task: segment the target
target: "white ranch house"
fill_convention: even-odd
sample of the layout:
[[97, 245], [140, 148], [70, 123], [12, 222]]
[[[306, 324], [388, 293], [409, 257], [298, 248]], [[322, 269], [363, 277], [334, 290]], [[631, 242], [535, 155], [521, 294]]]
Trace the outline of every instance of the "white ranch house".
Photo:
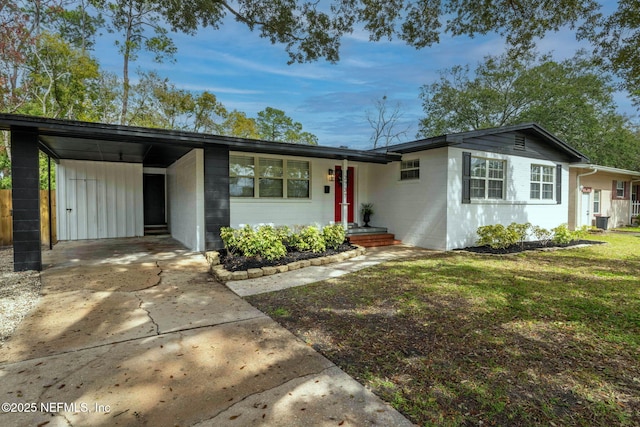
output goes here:
[[58, 240], [92, 239], [142, 236], [160, 226], [190, 249], [201, 251], [221, 248], [220, 227], [268, 223], [279, 225], [327, 224], [331, 222], [362, 223], [358, 207], [363, 203], [373, 203], [375, 211], [370, 225], [385, 228], [403, 243], [432, 249], [449, 250], [475, 244], [477, 227], [496, 223], [527, 222], [547, 228], [570, 222], [569, 203], [574, 194], [569, 177], [571, 164], [587, 164], [588, 158], [534, 123], [440, 136], [373, 150], [359, 150], [269, 142], [194, 133], [0, 114], [0, 128], [11, 131], [14, 160], [14, 206], [19, 208], [14, 214], [14, 230], [22, 230], [15, 238], [16, 269], [41, 268], [38, 216], [32, 177], [37, 171], [38, 149], [52, 157], [57, 171]]

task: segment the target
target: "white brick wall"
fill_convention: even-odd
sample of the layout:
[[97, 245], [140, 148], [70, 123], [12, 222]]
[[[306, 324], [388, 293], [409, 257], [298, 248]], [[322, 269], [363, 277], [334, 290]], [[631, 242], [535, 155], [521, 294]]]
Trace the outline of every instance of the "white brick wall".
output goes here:
[[407, 244], [434, 249], [445, 249], [447, 221], [446, 212], [446, 195], [447, 155], [446, 148], [432, 150], [403, 155], [403, 160], [420, 159], [420, 179], [400, 181], [400, 163], [396, 162], [386, 165], [372, 165], [370, 173], [370, 199], [374, 203], [375, 215], [373, 215], [371, 225], [388, 227], [390, 233], [395, 234], [396, 238]]
[[[446, 249], [454, 249], [474, 245], [477, 238], [476, 230], [480, 226], [498, 224], [508, 225], [512, 222], [521, 223], [527, 222], [547, 228], [552, 228], [568, 221], [568, 193], [569, 186], [568, 165], [563, 163], [561, 204], [549, 201], [538, 201], [530, 200], [530, 168], [532, 164], [546, 165], [555, 167], [556, 163], [543, 160], [481, 152], [456, 148], [449, 148], [448, 159], [448, 177], [447, 192], [448, 196], [447, 211], [448, 221]], [[472, 200], [470, 204], [462, 204], [461, 192], [462, 188], [462, 151], [470, 151], [473, 156], [506, 160], [506, 189], [505, 200], [493, 201], [478, 201]]]

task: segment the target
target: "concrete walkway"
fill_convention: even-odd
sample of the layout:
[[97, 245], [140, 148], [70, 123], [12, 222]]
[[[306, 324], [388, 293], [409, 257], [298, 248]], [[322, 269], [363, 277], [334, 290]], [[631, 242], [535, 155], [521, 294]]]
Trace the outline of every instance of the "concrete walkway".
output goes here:
[[433, 254], [433, 251], [404, 245], [367, 248], [366, 254], [342, 262], [318, 266], [312, 266], [275, 275], [238, 281], [230, 281], [225, 284], [237, 294], [243, 297], [263, 293], [271, 292], [292, 287], [304, 285], [337, 277], [379, 264], [387, 261], [414, 256]]
[[46, 270], [42, 272], [43, 298], [0, 350], [0, 401], [9, 403], [0, 413], [0, 425], [95, 426], [242, 426], [253, 425], [292, 426], [305, 425], [322, 426], [411, 425], [406, 419], [322, 356], [208, 275], [206, 261], [202, 255], [188, 252], [171, 239], [155, 237], [60, 243], [52, 251], [43, 253]]

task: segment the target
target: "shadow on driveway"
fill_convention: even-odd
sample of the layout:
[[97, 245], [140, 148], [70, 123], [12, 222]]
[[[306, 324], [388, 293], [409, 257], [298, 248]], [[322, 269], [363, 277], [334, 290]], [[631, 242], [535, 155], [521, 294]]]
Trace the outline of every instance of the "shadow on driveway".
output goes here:
[[189, 252], [174, 240], [164, 237], [140, 238], [58, 243], [53, 251], [42, 253], [46, 269], [42, 273], [43, 295], [39, 303], [0, 350], [0, 392], [3, 402], [15, 404], [0, 413], [0, 425], [68, 425], [79, 426], [148, 425], [153, 426], [220, 425], [411, 425], [406, 419], [268, 317], [216, 281], [208, 274], [206, 261], [200, 253]]

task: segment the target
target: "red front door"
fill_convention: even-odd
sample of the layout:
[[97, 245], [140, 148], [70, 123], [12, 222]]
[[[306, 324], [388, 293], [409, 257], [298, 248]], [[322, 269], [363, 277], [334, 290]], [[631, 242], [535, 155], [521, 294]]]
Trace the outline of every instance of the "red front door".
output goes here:
[[[341, 207], [342, 199], [343, 186], [342, 179], [342, 170], [341, 166], [335, 166], [335, 222], [342, 222], [342, 205]], [[347, 184], [348, 222], [350, 223], [354, 222], [354, 195], [355, 181], [354, 179], [355, 175], [353, 167], [348, 167], [347, 172]]]

